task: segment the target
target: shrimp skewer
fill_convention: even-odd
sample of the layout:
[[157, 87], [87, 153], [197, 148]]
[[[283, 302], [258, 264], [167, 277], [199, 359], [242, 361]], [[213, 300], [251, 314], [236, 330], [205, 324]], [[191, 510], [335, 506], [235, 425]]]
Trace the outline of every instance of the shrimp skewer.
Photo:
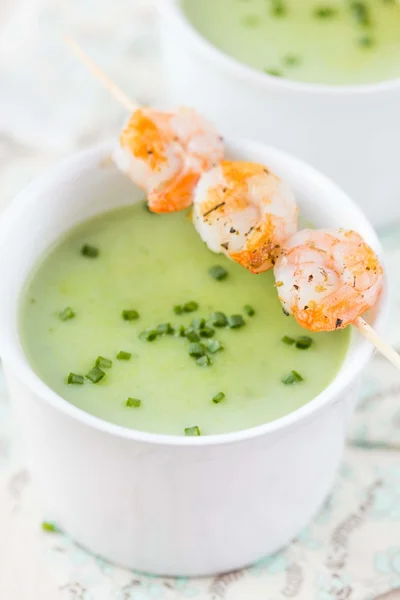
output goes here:
[[203, 175], [195, 192], [193, 212], [193, 222], [199, 234], [212, 251], [223, 253], [249, 270], [253, 273], [259, 273], [268, 270], [274, 265], [285, 240], [297, 230], [297, 206], [293, 193], [289, 187], [263, 165], [239, 161], [222, 161], [221, 164]]
[[387, 344], [361, 316], [365, 312], [373, 307], [379, 298], [383, 285], [383, 269], [374, 251], [366, 244], [357, 232], [340, 230], [301, 230], [287, 241], [285, 251], [278, 260], [274, 269], [279, 298], [287, 315], [292, 313], [300, 325], [312, 331], [330, 331], [343, 328], [352, 324], [396, 367], [400, 370], [400, 356], [391, 346]]
[[[65, 40], [76, 54], [86, 65], [91, 71], [114, 96], [118, 102], [132, 112], [138, 109], [138, 105], [128, 98], [124, 92], [100, 69], [80, 47], [76, 42], [66, 35]], [[400, 355], [378, 335], [371, 326], [358, 316], [352, 324], [356, 326], [359, 330], [392, 364], [400, 370]], [[270, 266], [273, 266], [273, 262], [276, 262], [276, 256], [270, 258]], [[201, 223], [197, 223], [197, 228], [200, 234]], [[276, 267], [278, 273], [281, 266], [279, 261]], [[206, 243], [211, 247], [215, 244], [210, 241]], [[258, 272], [261, 266], [257, 266], [254, 272]], [[264, 261], [264, 267], [269, 265], [268, 261]], [[206, 215], [202, 213], [203, 220]]]
[[217, 164], [223, 157], [224, 150], [222, 139], [211, 124], [194, 110], [182, 108], [175, 112], [163, 112], [147, 108], [141, 108], [129, 99], [126, 95], [73, 40], [66, 35], [65, 39], [74, 52], [122, 105], [132, 112], [131, 116], [120, 137], [120, 143], [113, 153], [112, 157], [118, 168], [130, 177], [134, 183], [146, 191], [150, 210], [160, 213], [179, 211], [192, 205], [194, 190], [203, 172]]

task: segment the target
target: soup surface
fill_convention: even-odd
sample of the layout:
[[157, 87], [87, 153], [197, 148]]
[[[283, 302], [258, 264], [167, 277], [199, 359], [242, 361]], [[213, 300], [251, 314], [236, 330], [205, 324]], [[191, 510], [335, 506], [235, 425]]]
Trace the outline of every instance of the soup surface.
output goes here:
[[[202, 435], [229, 432], [259, 425], [287, 414], [308, 402], [326, 387], [340, 368], [348, 346], [349, 334], [347, 330], [330, 333], [309, 334], [300, 328], [293, 318], [284, 315], [274, 287], [273, 274], [253, 275], [224, 257], [211, 253], [201, 241], [185, 213], [159, 216], [149, 213], [142, 203], [102, 215], [75, 228], [45, 257], [32, 276], [23, 296], [20, 322], [21, 338], [31, 364], [39, 376], [54, 390], [77, 407], [112, 423], [149, 432], [183, 435], [187, 428], [198, 427]], [[98, 356], [113, 362], [101, 361], [93, 371]], [[223, 317], [214, 312], [221, 312], [230, 320], [227, 326]]]
[[305, 82], [332, 84], [359, 84], [372, 83], [400, 77], [400, 3], [396, 0], [330, 0], [323, 2], [311, 0], [182, 0], [182, 6], [189, 20], [202, 35], [225, 53], [255, 68], [274, 75]]

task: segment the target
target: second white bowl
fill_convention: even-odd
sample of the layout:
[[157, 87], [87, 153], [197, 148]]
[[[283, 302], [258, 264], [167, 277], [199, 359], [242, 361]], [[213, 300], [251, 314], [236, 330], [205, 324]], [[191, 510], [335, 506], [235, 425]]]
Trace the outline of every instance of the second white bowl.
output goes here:
[[339, 86], [301, 83], [267, 75], [253, 69], [222, 53], [198, 33], [187, 20], [180, 7], [181, 0], [161, 0], [159, 4], [167, 89], [171, 103], [178, 105], [186, 104], [197, 108], [206, 115], [224, 132], [230, 135], [247, 136], [281, 148], [302, 158], [324, 172], [337, 182], [357, 201], [375, 226], [392, 224], [393, 220], [400, 219], [400, 171], [398, 166], [399, 146], [398, 135], [400, 120], [400, 79], [372, 85]]

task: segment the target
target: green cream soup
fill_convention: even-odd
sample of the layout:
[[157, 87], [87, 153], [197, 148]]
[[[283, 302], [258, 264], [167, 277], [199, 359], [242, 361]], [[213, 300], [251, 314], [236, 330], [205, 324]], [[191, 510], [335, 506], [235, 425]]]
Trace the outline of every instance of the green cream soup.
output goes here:
[[300, 328], [292, 317], [285, 316], [277, 296], [272, 273], [254, 275], [220, 255], [212, 254], [200, 239], [185, 213], [161, 216], [152, 214], [141, 204], [104, 214], [77, 227], [46, 256], [34, 273], [24, 294], [20, 320], [21, 339], [30, 361], [37, 374], [57, 393], [79, 408], [112, 423], [144, 431], [178, 435], [191, 434], [212, 434], [236, 431], [277, 419], [304, 405], [324, 389], [340, 368], [349, 343], [348, 331], [311, 334]]
[[181, 0], [184, 11], [196, 29], [219, 49], [242, 62], [275, 76], [306, 82], [333, 84], [361, 84], [372, 83], [400, 77], [400, 3], [396, 0], [330, 0], [320, 2], [316, 0]]

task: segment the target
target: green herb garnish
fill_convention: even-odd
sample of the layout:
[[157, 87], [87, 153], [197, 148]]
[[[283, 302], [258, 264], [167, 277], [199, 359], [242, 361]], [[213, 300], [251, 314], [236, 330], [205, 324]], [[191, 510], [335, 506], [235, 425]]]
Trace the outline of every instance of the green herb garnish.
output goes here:
[[180, 325], [179, 327], [175, 329], [175, 335], [178, 337], [185, 337], [185, 335], [186, 329], [184, 325]]
[[200, 337], [196, 331], [191, 327], [190, 327], [185, 330], [185, 337], [191, 342], [198, 342], [200, 341]]
[[130, 360], [130, 359], [132, 355], [131, 353], [122, 350], [120, 351], [119, 351], [116, 357], [119, 360]]
[[244, 311], [247, 315], [251, 317], [255, 315], [255, 310], [252, 306], [247, 304], [247, 305], [244, 306]]
[[166, 323], [162, 324], [159, 324], [157, 327], [157, 333], [160, 335], [171, 335], [174, 333], [174, 329], [171, 325], [170, 323]]
[[296, 340], [286, 335], [284, 335], [281, 341], [286, 344], [288, 345], [292, 345], [294, 344]]
[[122, 318], [126, 321], [131, 321], [136, 320], [140, 317], [139, 312], [133, 309], [124, 309], [121, 314]]
[[287, 9], [285, 3], [281, 0], [272, 0], [271, 13], [273, 16], [278, 17], [283, 17], [287, 13]]
[[245, 325], [245, 321], [241, 315], [232, 315], [227, 318], [229, 328], [239, 328]]
[[139, 399], [129, 397], [126, 401], [125, 404], [127, 407], [140, 407], [141, 405], [141, 400]]
[[96, 258], [99, 254], [99, 249], [96, 247], [88, 244], [84, 244], [81, 248], [80, 253], [81, 251], [81, 256], [82, 255], [89, 258]]
[[199, 366], [208, 366], [211, 364], [211, 360], [206, 354], [202, 356], [198, 358], [197, 357], [196, 364]]
[[75, 317], [76, 316], [74, 312], [70, 307], [66, 307], [65, 309], [58, 314], [60, 320], [65, 321], [69, 320]]
[[321, 19], [329, 19], [335, 17], [337, 14], [337, 9], [331, 6], [321, 6], [314, 9], [314, 16]]
[[181, 305], [175, 305], [173, 308], [174, 313], [178, 315], [180, 315], [184, 313], [185, 312], [183, 306]]
[[202, 327], [199, 331], [200, 336], [203, 337], [209, 338], [213, 336], [215, 332], [216, 331], [212, 328], [208, 326]]
[[223, 345], [217, 340], [211, 340], [207, 342], [207, 348], [209, 352], [213, 354], [221, 350], [223, 350]]
[[189, 301], [183, 305], [183, 308], [184, 312], [188, 313], [196, 311], [199, 307], [198, 303], [194, 301]]
[[211, 267], [210, 267], [208, 271], [209, 275], [218, 281], [222, 281], [228, 277], [228, 272], [223, 266], [219, 265], [215, 265]]
[[196, 342], [190, 344], [188, 350], [189, 355], [197, 358], [201, 357], [205, 355], [205, 346], [200, 343]]
[[291, 372], [283, 377], [281, 381], [286, 385], [290, 385], [299, 382], [303, 381], [303, 378], [297, 371], [293, 370]]
[[101, 369], [99, 367], [95, 366], [87, 373], [86, 378], [90, 380], [91, 382], [95, 384], [102, 380], [105, 376], [105, 372]]
[[68, 384], [78, 384], [80, 385], [84, 383], [84, 377], [81, 375], [75, 374], [71, 372], [68, 376], [67, 381]]
[[43, 531], [49, 532], [52, 533], [58, 533], [59, 531], [58, 527], [54, 523], [45, 521], [43, 521], [41, 525]]
[[111, 368], [112, 364], [112, 361], [109, 359], [105, 358], [101, 356], [98, 356], [95, 363], [95, 366], [100, 368], [101, 369], [107, 368]]
[[219, 393], [215, 395], [212, 399], [212, 402], [216, 404], [220, 403], [225, 397], [225, 393], [223, 392], [219, 392]]
[[225, 314], [221, 312], [212, 312], [210, 316], [210, 320], [211, 324], [215, 327], [223, 327], [227, 325], [227, 318]]
[[205, 319], [203, 318], [192, 319], [191, 327], [195, 329], [200, 329], [204, 327], [205, 327]]
[[282, 71], [278, 70], [280, 69], [271, 68], [267, 68], [263, 70], [265, 73], [271, 76], [278, 77], [282, 77]]
[[357, 22], [359, 24], [363, 26], [367, 26], [371, 23], [369, 9], [366, 3], [359, 1], [355, 1], [350, 3], [350, 10], [353, 17]]
[[153, 329], [148, 329], [146, 330], [145, 330], [139, 334], [139, 338], [142, 340], [150, 342], [154, 341], [156, 339], [158, 334], [157, 330]]
[[301, 349], [307, 349], [312, 345], [313, 341], [310, 337], [306, 336], [299, 336], [296, 340], [296, 348]]
[[198, 426], [192, 426], [194, 427], [189, 427], [184, 429], [184, 432], [185, 436], [200, 436], [201, 434], [200, 430]]

